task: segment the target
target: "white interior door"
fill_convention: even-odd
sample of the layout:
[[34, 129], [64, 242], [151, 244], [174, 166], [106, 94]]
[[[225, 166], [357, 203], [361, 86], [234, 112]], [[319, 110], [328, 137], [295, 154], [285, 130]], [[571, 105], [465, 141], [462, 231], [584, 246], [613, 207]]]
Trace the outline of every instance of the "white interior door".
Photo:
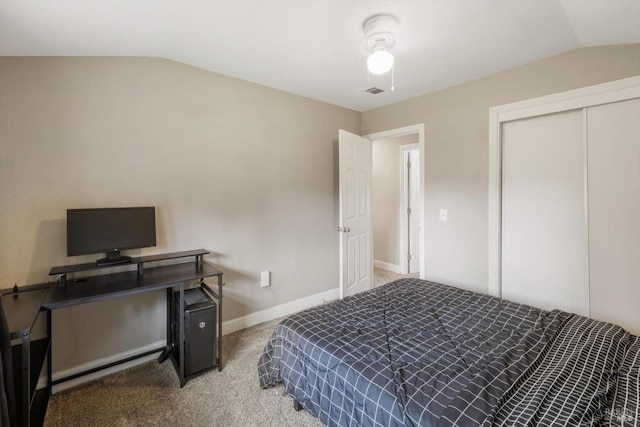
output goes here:
[[340, 235], [340, 297], [342, 298], [371, 288], [373, 275], [372, 254], [371, 193], [372, 171], [372, 141], [340, 129], [339, 134], [339, 222], [338, 231]]
[[640, 335], [640, 215], [640, 98], [591, 107], [587, 110], [588, 152], [590, 291], [591, 317], [619, 324], [632, 333]]

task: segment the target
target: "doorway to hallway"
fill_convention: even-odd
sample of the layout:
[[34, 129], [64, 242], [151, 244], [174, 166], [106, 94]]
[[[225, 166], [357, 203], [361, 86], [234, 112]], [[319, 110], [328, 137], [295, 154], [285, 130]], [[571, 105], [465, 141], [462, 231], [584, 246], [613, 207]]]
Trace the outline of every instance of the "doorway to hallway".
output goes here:
[[424, 125], [415, 125], [374, 134], [366, 136], [373, 142], [372, 189], [372, 207], [373, 253], [374, 267], [398, 274], [407, 274], [414, 273], [420, 277], [424, 277], [424, 193], [423, 189], [424, 165], [423, 158], [424, 148]]

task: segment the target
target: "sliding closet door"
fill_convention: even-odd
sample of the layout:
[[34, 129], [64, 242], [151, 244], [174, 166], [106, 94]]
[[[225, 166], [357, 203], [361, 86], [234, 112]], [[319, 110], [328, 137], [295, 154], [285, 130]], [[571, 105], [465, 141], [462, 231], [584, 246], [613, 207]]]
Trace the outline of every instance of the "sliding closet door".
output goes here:
[[584, 315], [589, 315], [589, 298], [586, 209], [585, 204], [585, 148], [582, 110], [578, 110], [507, 122], [503, 124], [502, 180], [502, 294], [503, 298], [548, 309], [556, 308]]
[[640, 98], [592, 107], [587, 110], [588, 150], [590, 280], [591, 295], [591, 314], [593, 318], [617, 323], [633, 333], [640, 334]]

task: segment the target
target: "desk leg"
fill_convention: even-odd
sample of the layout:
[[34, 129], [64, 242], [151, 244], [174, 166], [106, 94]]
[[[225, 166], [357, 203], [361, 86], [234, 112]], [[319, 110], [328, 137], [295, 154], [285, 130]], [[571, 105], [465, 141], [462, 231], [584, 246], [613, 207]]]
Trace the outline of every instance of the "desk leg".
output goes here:
[[[166, 359], [170, 358], [174, 351], [176, 344], [174, 334], [172, 329], [176, 327], [173, 323], [173, 319], [175, 311], [173, 297], [173, 289], [170, 287], [166, 289], [166, 344], [165, 349], [161, 353], [158, 358], [158, 363], [164, 363]], [[175, 360], [175, 353], [174, 355], [173, 354]]]
[[217, 362], [218, 366], [218, 370], [221, 371], [222, 369], [222, 307], [223, 293], [222, 289], [223, 285], [222, 273], [217, 276], [218, 280], [218, 296], [219, 294], [218, 303], [218, 350], [217, 355], [218, 359]]
[[26, 427], [30, 427], [30, 395], [31, 391], [30, 382], [31, 378], [30, 365], [31, 356], [30, 351], [30, 336], [29, 332], [22, 332], [22, 351], [21, 355], [22, 359], [22, 367], [21, 378], [16, 378], [16, 380], [21, 380], [22, 387], [21, 388], [20, 398], [22, 403], [21, 414], [22, 425]]
[[49, 347], [47, 355], [47, 386], [49, 389], [49, 394], [52, 395], [52, 356], [53, 348], [52, 325], [52, 310], [47, 310], [47, 333], [49, 341]]
[[178, 345], [179, 349], [179, 373], [180, 387], [182, 388], [186, 384], [185, 375], [185, 342], [184, 319], [184, 283], [181, 283], [179, 289], [178, 326], [179, 334], [179, 341]]
[[173, 313], [174, 313], [172, 305], [173, 303], [173, 291], [170, 287], [166, 289], [166, 305], [167, 305], [166, 309], [167, 317], [166, 326], [166, 330], [167, 348], [173, 348], [175, 343], [173, 341], [173, 336], [171, 326], [173, 319]]

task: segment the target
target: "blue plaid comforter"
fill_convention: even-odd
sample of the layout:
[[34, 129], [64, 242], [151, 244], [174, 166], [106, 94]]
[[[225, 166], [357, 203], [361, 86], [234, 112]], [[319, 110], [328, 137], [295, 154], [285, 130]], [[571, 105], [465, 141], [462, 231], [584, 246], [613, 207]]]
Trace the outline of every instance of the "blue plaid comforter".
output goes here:
[[403, 279], [379, 288], [301, 312], [286, 319], [277, 326], [258, 363], [260, 386], [266, 388], [282, 382], [287, 393], [327, 426], [465, 426], [586, 425], [639, 426], [640, 340], [617, 326], [560, 311], [547, 311], [489, 296], [417, 279]]

